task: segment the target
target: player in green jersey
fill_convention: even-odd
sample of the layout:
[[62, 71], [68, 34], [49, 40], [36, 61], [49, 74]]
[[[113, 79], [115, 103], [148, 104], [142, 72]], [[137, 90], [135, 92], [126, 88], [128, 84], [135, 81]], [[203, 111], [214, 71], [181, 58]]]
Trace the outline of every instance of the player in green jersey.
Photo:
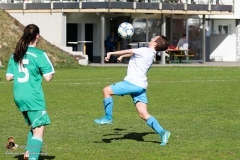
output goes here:
[[38, 159], [42, 148], [42, 144], [45, 124], [46, 125], [50, 124], [51, 122], [47, 113], [43, 90], [42, 89], [42, 75], [46, 81], [50, 81], [52, 78], [55, 71], [54, 70], [53, 66], [45, 52], [37, 48], [36, 47], [40, 37], [39, 27], [33, 24], [29, 24], [24, 28], [24, 32], [22, 36], [18, 42], [16, 46], [15, 51], [11, 56], [9, 60], [6, 75], [7, 82], [8, 81], [14, 80], [14, 101], [17, 106], [22, 113], [27, 124], [32, 126], [28, 134], [28, 141], [26, 147], [26, 152], [24, 155], [24, 159], [34, 160]]

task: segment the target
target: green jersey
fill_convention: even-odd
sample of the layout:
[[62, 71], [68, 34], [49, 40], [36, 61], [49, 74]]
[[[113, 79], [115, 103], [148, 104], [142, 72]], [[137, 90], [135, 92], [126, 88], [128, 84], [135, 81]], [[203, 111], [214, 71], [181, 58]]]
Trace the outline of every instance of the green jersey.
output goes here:
[[46, 53], [43, 51], [31, 46], [29, 46], [26, 53], [23, 58], [22, 61], [23, 66], [14, 61], [13, 54], [10, 58], [9, 63], [8, 61], [7, 75], [11, 75], [14, 76], [14, 100], [17, 106], [21, 112], [25, 111], [34, 110], [45, 110], [46, 106], [42, 86], [42, 76], [48, 75], [54, 73], [54, 69], [52, 64], [49, 59]]

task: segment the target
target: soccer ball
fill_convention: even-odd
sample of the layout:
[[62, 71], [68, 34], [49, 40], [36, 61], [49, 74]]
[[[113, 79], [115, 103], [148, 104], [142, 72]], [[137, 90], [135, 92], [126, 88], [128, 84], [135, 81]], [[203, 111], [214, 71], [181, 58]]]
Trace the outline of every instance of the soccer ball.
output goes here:
[[127, 22], [124, 22], [120, 24], [118, 28], [118, 33], [121, 38], [127, 39], [131, 38], [134, 33], [134, 27], [132, 26], [133, 25]]

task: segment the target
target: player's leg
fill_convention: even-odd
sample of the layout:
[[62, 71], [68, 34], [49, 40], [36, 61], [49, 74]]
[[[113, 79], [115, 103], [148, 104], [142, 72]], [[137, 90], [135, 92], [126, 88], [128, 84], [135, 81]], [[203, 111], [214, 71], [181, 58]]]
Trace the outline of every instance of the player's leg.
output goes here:
[[157, 132], [160, 136], [160, 140], [162, 141], [160, 145], [166, 145], [168, 141], [169, 135], [170, 137], [170, 132], [166, 131], [159, 123], [156, 118], [149, 114], [147, 108], [147, 103], [146, 89], [143, 93], [134, 95], [131, 95], [135, 104], [137, 110], [139, 115], [142, 119], [146, 121], [147, 125]]
[[26, 148], [26, 151], [24, 155], [24, 160], [28, 160], [29, 156], [29, 149], [31, 144], [31, 140], [33, 136], [33, 134], [32, 127], [28, 133], [28, 136]]
[[42, 149], [43, 140], [44, 128], [46, 127], [42, 126], [40, 126], [33, 129], [33, 137], [32, 137], [30, 142], [29, 145], [30, 145], [29, 148], [29, 160], [38, 160], [40, 154]]
[[101, 118], [93, 120], [98, 124], [111, 124], [113, 120], [112, 119], [113, 100], [112, 96], [115, 95], [122, 96], [135, 93], [138, 93], [142, 91], [142, 88], [134, 85], [126, 81], [121, 81], [123, 82], [118, 82], [104, 88], [103, 91], [103, 95], [104, 99], [103, 99], [105, 115]]
[[31, 139], [28, 143], [27, 146], [27, 150], [24, 155], [24, 160], [36, 160], [38, 159], [41, 152], [43, 140], [44, 126], [39, 126], [41, 127], [38, 127], [34, 129], [33, 130], [34, 133]]
[[[26, 148], [27, 150], [26, 155], [29, 154], [29, 160], [33, 160], [38, 159], [42, 149], [43, 139], [45, 125], [47, 125], [51, 123], [48, 115], [46, 111], [28, 111], [28, 118], [31, 123], [32, 127], [32, 138], [28, 140], [28, 143]], [[29, 132], [29, 139], [31, 136], [31, 132]], [[25, 154], [24, 157], [26, 157]]]
[[135, 105], [139, 115], [142, 119], [146, 121], [147, 125], [151, 127], [153, 129], [159, 134], [161, 135], [165, 130], [162, 127], [158, 122], [155, 117], [154, 117], [148, 113], [147, 106], [147, 104], [142, 102], [138, 101]]
[[[32, 127], [28, 133], [27, 143], [26, 147], [26, 151], [24, 155], [24, 160], [28, 160], [29, 156], [29, 149], [31, 144], [30, 144], [33, 134]], [[24, 117], [24, 119], [27, 124], [27, 125], [31, 125], [31, 124], [30, 120], [28, 116], [28, 112], [26, 111], [22, 112], [22, 113]]]
[[103, 100], [105, 115], [101, 118], [93, 120], [95, 121], [95, 123], [100, 124], [111, 124], [112, 122], [112, 116], [113, 100], [112, 95], [114, 94], [110, 86], [106, 86], [103, 90], [103, 98], [104, 96]]

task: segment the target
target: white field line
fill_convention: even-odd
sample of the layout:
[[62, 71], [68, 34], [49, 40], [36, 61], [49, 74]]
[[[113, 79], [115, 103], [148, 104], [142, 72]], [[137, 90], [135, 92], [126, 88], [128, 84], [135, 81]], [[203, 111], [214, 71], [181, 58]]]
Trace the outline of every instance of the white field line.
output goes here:
[[114, 78], [92, 78], [94, 79], [88, 78], [90, 79], [68, 79], [54, 80], [54, 79], [50, 81], [76, 81], [74, 80], [79, 81], [93, 80], [103, 80], [108, 79], [106, 80], [112, 79]]
[[184, 83], [199, 82], [239, 82], [240, 80], [240, 79], [238, 80], [222, 80], [218, 79], [220, 80], [216, 80], [210, 79], [212, 80], [189, 80], [175, 81], [176, 80], [172, 81], [149, 81], [149, 83], [176, 83], [177, 82]]
[[[98, 80], [112, 80], [110, 79], [120, 80], [120, 81], [124, 79], [124, 76], [122, 79], [116, 78], [94, 78], [90, 79], [92, 78], [86, 79], [65, 79], [51, 80], [51, 82], [54, 81], [84, 81], [91, 80], [89, 81]], [[208, 78], [217, 79], [223, 79], [221, 78], [225, 79], [230, 77], [228, 76], [223, 76], [225, 77], [221, 76], [223, 77], [210, 77]], [[201, 79], [206, 79], [206, 77], [194, 77], [196, 80]]]
[[[240, 80], [240, 79], [232, 80], [216, 79], [205, 79], [200, 80], [178, 80], [170, 81], [172, 80], [168, 81], [148, 81], [148, 83], [184, 83], [201, 82], [239, 82]], [[94, 81], [96, 82], [70, 82], [72, 80], [80, 80], [78, 79], [68, 79], [64, 80], [55, 80], [52, 84], [51, 82], [47, 84], [53, 85], [56, 84], [78, 84], [76, 85], [83, 84], [97, 84], [108, 83], [110, 84], [114, 82], [103, 81], [105, 82]], [[11, 84], [13, 83], [9, 82], [0, 81], [0, 84], [9, 84], [13, 85]], [[115, 82], [120, 82], [121, 80], [117, 81]], [[90, 80], [91, 80], [93, 79], [88, 79]], [[86, 80], [87, 80], [87, 79], [83, 79]], [[65, 82], [68, 81], [69, 81], [69, 82]], [[109, 79], [111, 79], [110, 77]]]
[[[148, 81], [149, 84], [154, 83], [185, 83], [200, 82], [240, 82], [240, 80], [185, 80], [181, 81]], [[55, 85], [53, 84], [59, 85], [57, 84], [66, 85], [85, 85], [104, 84], [102, 83], [106, 84], [110, 84], [109, 85], [113, 83], [114, 82], [110, 82], [106, 81], [104, 82], [81, 82], [71, 83], [73, 82], [65, 83], [53, 83], [50, 85]], [[119, 82], [121, 81], [117, 81], [115, 82]]]

